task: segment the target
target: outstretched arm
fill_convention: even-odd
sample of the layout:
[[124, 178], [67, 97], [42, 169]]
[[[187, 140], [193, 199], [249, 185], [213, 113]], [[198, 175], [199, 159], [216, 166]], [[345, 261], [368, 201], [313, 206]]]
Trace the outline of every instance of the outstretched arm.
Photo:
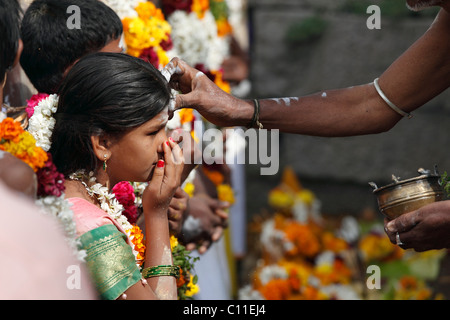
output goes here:
[[[372, 83], [352, 87], [326, 91], [302, 97], [260, 100], [260, 111], [259, 120], [266, 129], [279, 129], [286, 132], [319, 136], [347, 136], [377, 133], [389, 130], [403, 117], [390, 108], [377, 92]], [[450, 60], [447, 55], [450, 50], [450, 13], [442, 8], [429, 30], [393, 63], [379, 78], [379, 86], [392, 103], [405, 112], [411, 112], [448, 88], [450, 84]], [[176, 59], [171, 62], [171, 67], [174, 73], [171, 79], [172, 86], [184, 93], [177, 96], [176, 108], [190, 107], [196, 109], [209, 121], [222, 126], [246, 126], [250, 124], [255, 110], [253, 101], [238, 99], [222, 91], [203, 74], [180, 60]]]

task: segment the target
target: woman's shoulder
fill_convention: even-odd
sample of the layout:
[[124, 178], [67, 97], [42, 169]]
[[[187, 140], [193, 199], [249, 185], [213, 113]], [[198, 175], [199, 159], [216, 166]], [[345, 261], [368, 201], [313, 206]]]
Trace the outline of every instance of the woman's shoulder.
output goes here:
[[110, 224], [114, 224], [114, 222], [110, 216], [104, 211], [92, 203], [87, 200], [80, 197], [71, 197], [66, 200], [71, 204], [71, 208], [73, 212], [74, 219], [76, 224], [77, 233], [78, 237], [87, 232], [102, 226]]

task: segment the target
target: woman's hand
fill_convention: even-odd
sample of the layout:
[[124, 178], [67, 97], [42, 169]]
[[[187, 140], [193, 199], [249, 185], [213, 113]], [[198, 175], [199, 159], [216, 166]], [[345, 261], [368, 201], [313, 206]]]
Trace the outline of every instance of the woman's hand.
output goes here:
[[181, 148], [170, 138], [163, 143], [164, 159], [158, 161], [151, 179], [143, 194], [143, 208], [144, 214], [157, 211], [162, 212], [167, 215], [170, 202], [181, 182], [181, 176], [184, 165], [184, 158]]

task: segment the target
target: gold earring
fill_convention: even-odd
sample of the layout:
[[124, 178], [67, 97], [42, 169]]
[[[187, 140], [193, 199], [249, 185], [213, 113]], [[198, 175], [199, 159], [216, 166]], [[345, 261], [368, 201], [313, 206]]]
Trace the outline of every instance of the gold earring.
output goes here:
[[107, 165], [107, 158], [106, 160], [107, 155], [105, 154], [104, 156], [103, 169], [106, 173]]

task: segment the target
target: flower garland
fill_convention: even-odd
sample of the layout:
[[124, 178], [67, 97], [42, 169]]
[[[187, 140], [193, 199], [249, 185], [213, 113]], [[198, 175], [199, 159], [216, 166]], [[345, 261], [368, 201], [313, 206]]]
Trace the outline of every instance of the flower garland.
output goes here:
[[49, 95], [39, 94], [36, 96], [31, 98], [28, 102], [27, 109], [26, 109], [29, 119], [28, 131], [35, 137], [37, 146], [42, 147], [45, 151], [49, 151], [51, 144], [50, 138], [56, 121], [52, 116], [56, 111], [59, 98], [56, 94]]
[[19, 122], [15, 121], [11, 118], [5, 118], [0, 124], [0, 150], [8, 152], [25, 162], [36, 172], [38, 180], [38, 186], [36, 203], [42, 213], [56, 218], [61, 224], [64, 230], [67, 242], [74, 254], [80, 261], [84, 261], [85, 251], [78, 251], [78, 242], [76, 239], [76, 227], [73, 218], [73, 213], [69, 205], [64, 198], [64, 177], [57, 172], [52, 160], [51, 155], [38, 146], [36, 141], [32, 134], [24, 130]]
[[48, 158], [47, 153], [41, 148], [36, 145], [36, 141], [32, 135], [23, 129], [20, 123], [11, 118], [5, 118], [0, 124], [0, 150], [8, 152], [26, 163], [36, 172], [37, 172], [39, 168], [43, 167]]
[[121, 226], [132, 243], [132, 249], [136, 262], [139, 268], [142, 264], [145, 256], [145, 246], [143, 243], [143, 237], [141, 229], [137, 226], [131, 224], [123, 213], [124, 207], [116, 198], [114, 194], [109, 192], [108, 188], [96, 182], [96, 179], [92, 171], [86, 174], [85, 170], [81, 170], [69, 175], [69, 179], [80, 181], [86, 189], [91, 197], [95, 197], [99, 201], [101, 209], [103, 210]]
[[[177, 285], [178, 299], [181, 300], [191, 299], [194, 294], [199, 290], [197, 283], [198, 277], [193, 275], [194, 263], [199, 259], [198, 257], [192, 258], [190, 255], [190, 251], [186, 250], [185, 246], [179, 243], [175, 235], [171, 235], [170, 241], [173, 260], [173, 264], [180, 266], [180, 277], [177, 281]], [[124, 207], [124, 215], [127, 215], [126, 211], [130, 210], [134, 215], [135, 209], [141, 207], [142, 201], [142, 195], [148, 183], [126, 182], [120, 182], [118, 187], [114, 186], [113, 190], [117, 199]]]
[[154, 65], [156, 68], [161, 69], [169, 62], [169, 55], [166, 53], [173, 48], [171, 37], [171, 25], [166, 21], [162, 11], [151, 2], [140, 2], [135, 8], [138, 17], [126, 17], [122, 19], [124, 30], [124, 37], [127, 48], [127, 53], [133, 56], [141, 58]]

